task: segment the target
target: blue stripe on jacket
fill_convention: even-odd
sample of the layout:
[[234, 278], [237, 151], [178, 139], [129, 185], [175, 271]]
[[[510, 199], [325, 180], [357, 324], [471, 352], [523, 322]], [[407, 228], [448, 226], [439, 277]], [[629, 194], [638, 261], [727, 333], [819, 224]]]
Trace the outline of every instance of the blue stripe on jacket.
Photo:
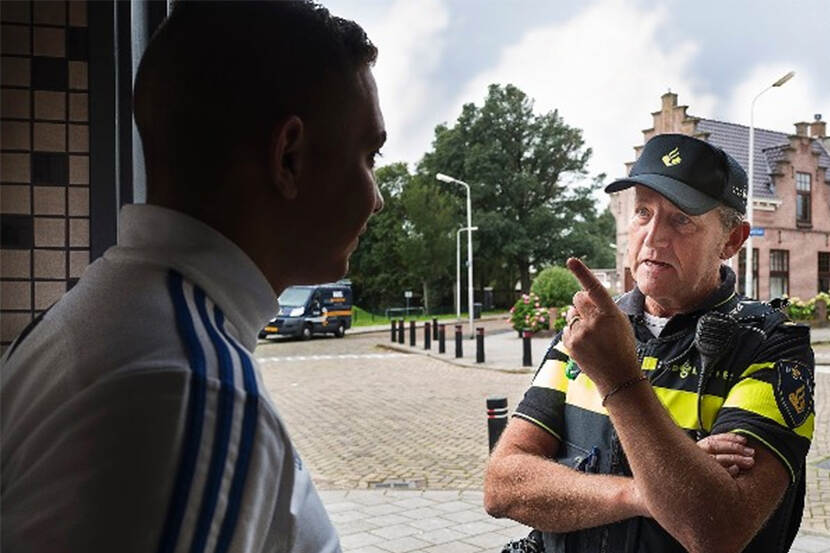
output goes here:
[[189, 363], [192, 371], [189, 386], [189, 395], [183, 446], [179, 465], [167, 514], [158, 549], [159, 553], [172, 553], [176, 547], [192, 484], [200, 443], [204, 416], [206, 389], [206, 362], [185, 297], [183, 278], [178, 272], [170, 271], [168, 275], [168, 286], [175, 312], [177, 330], [186, 347]]
[[243, 350], [234, 339], [229, 336], [227, 331], [217, 315], [217, 323], [222, 334], [235, 350], [239, 356], [243, 367], [243, 377], [246, 394], [239, 451], [234, 470], [234, 474], [229, 493], [227, 508], [215, 549], [215, 553], [227, 553], [233, 537], [240, 511], [241, 504], [250, 463], [251, 455], [257, 426], [259, 397], [254, 368], [247, 351]]
[[[234, 395], [234, 383], [233, 366], [229, 348], [210, 320], [207, 311], [205, 293], [196, 287], [195, 300], [199, 315], [215, 348], [219, 364], [220, 389], [219, 393], [213, 449], [201, 506], [190, 551], [192, 553], [203, 553], [206, 544], [216, 508], [227, 456], [233, 417]], [[216, 325], [221, 327], [224, 317], [219, 309], [215, 307]]]

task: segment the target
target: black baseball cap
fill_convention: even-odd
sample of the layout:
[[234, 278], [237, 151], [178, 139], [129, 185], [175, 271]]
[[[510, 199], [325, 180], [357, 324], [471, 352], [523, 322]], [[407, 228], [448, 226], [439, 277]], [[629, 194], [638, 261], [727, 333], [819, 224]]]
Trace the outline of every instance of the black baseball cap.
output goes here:
[[690, 215], [698, 215], [708, 212], [720, 203], [733, 208], [743, 214], [746, 212], [747, 176], [742, 167], [725, 151], [707, 142], [682, 134], [660, 134], [648, 141], [631, 170], [629, 177], [612, 182], [605, 189], [607, 193], [620, 191], [638, 184], [655, 190]]

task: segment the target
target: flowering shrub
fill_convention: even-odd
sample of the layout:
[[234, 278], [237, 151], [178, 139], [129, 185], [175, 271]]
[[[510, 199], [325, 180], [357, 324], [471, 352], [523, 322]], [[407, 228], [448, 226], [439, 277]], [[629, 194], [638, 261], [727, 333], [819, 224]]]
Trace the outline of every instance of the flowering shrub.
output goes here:
[[805, 302], [796, 296], [788, 299], [789, 302], [786, 308], [787, 315], [793, 320], [808, 320], [813, 318], [815, 314], [815, 298]]
[[532, 292], [529, 294], [523, 294], [516, 302], [510, 310], [510, 323], [516, 331], [527, 330], [534, 332], [548, 328], [549, 324], [549, 317], [547, 309], [541, 305], [539, 297]]
[[558, 332], [562, 330], [566, 325], [566, 316], [568, 309], [572, 306], [566, 305], [559, 309], [557, 317], [554, 321], [554, 329]]

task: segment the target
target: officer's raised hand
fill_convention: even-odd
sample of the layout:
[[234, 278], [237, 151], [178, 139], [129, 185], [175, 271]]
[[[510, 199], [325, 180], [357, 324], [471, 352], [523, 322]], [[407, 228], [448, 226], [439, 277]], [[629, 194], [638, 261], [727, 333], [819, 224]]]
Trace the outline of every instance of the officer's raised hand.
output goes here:
[[571, 258], [567, 262], [568, 267], [582, 285], [583, 290], [576, 293], [573, 298], [573, 306], [566, 317], [568, 323], [563, 334], [563, 341], [571, 356], [596, 385], [603, 396], [623, 384], [641, 376], [637, 361], [634, 336], [627, 318], [617, 306], [612, 298], [590, 270], [579, 259]]

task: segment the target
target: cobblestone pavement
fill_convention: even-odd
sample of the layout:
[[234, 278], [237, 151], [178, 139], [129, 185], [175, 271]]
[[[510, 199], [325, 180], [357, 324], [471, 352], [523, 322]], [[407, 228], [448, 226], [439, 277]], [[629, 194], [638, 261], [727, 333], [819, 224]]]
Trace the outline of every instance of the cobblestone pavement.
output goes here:
[[[530, 381], [530, 374], [457, 365], [421, 355], [406, 355], [377, 346], [389, 341], [388, 332], [351, 336], [343, 340], [332, 339], [264, 344], [257, 350], [266, 386], [286, 422], [296, 446], [310, 467], [348, 553], [369, 553], [406, 551], [457, 552], [498, 551], [505, 541], [527, 533], [519, 524], [489, 518], [481, 506], [481, 486], [487, 451], [485, 397], [495, 394], [508, 396], [510, 408], [514, 408]], [[830, 552], [830, 472], [815, 465], [830, 457], [827, 393], [830, 386], [830, 367], [825, 367], [817, 376], [817, 424], [815, 440], [808, 458], [808, 490], [802, 530], [792, 552]], [[534, 354], [541, 355], [542, 347], [534, 344]], [[497, 357], [488, 350], [488, 359]]]

